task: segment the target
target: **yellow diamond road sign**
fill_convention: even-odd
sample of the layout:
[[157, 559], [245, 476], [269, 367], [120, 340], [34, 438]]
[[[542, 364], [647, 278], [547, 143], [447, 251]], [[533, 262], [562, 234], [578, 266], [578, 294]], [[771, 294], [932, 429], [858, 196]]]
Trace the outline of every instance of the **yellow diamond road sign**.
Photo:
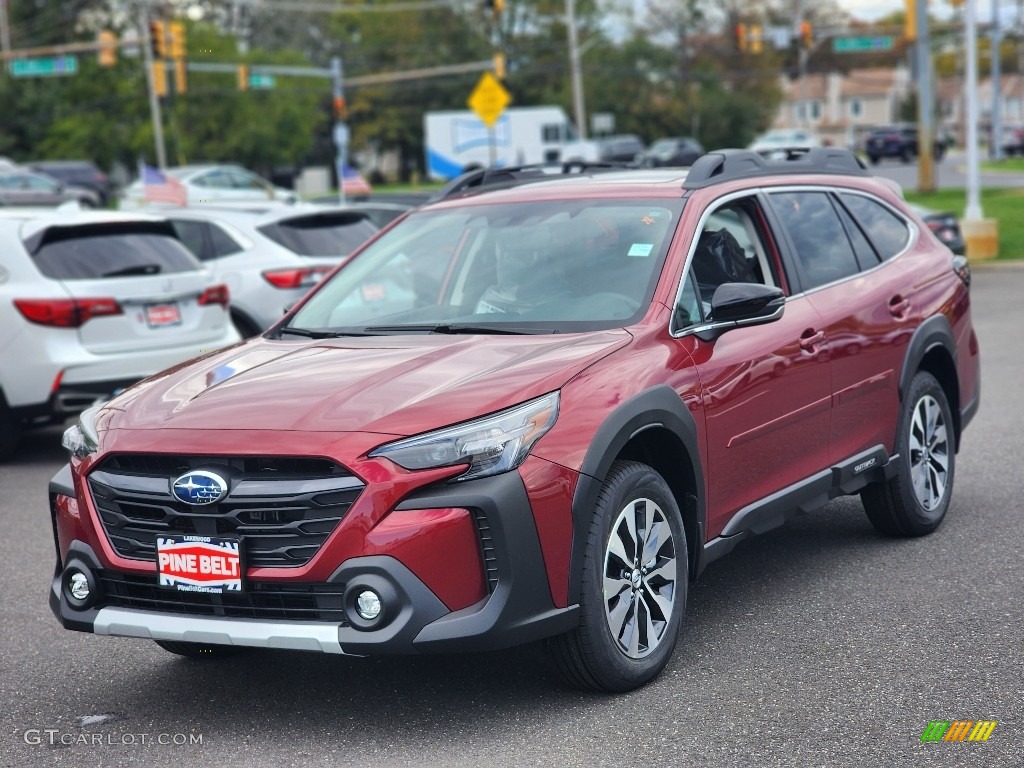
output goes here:
[[489, 72], [485, 72], [472, 92], [467, 102], [468, 106], [475, 112], [486, 125], [492, 128], [511, 100], [511, 96], [496, 77]]

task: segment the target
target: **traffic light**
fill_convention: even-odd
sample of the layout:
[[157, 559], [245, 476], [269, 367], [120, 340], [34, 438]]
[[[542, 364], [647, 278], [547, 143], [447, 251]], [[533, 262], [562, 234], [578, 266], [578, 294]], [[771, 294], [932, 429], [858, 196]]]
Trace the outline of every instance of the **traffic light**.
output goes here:
[[347, 105], [344, 96], [337, 96], [333, 98], [332, 103], [333, 113], [336, 121], [343, 122], [347, 116]]
[[800, 25], [800, 37], [802, 46], [807, 49], [811, 48], [813, 44], [813, 32], [811, 23], [807, 21], [803, 21]]
[[166, 26], [164, 22], [160, 21], [153, 21], [150, 25], [150, 35], [153, 54], [156, 58], [166, 58], [167, 48]]
[[746, 24], [741, 23], [736, 25], [735, 30], [735, 34], [737, 50], [741, 52], [747, 52], [749, 43], [748, 40], [748, 29]]
[[504, 79], [506, 76], [506, 60], [504, 52], [495, 52], [492, 58], [494, 74], [499, 79]]
[[98, 34], [98, 64], [103, 67], [112, 67], [116, 65], [117, 61], [117, 37], [115, 33], [109, 30], [101, 30]]
[[751, 53], [758, 54], [762, 53], [763, 49], [762, 27], [759, 25], [752, 25], [749, 30], [749, 49]]
[[505, 5], [505, 0], [485, 0], [485, 4], [486, 8], [496, 15], [500, 14], [504, 11]]
[[181, 22], [171, 22], [169, 26], [170, 30], [170, 56], [176, 60], [185, 58], [186, 52], [186, 34], [185, 25]]
[[154, 94], [158, 97], [162, 97], [167, 95], [168, 89], [166, 68], [163, 61], [158, 60], [151, 63], [151, 68]]
[[917, 39], [917, 27], [916, 0], [905, 0], [904, 31], [904, 35], [905, 39], [912, 42]]
[[242, 64], [244, 65], [238, 65], [237, 70], [237, 86], [238, 90], [243, 91], [249, 90], [249, 66]]
[[175, 91], [179, 94], [183, 94], [187, 92], [187, 80], [186, 63], [183, 58], [178, 58], [174, 60], [175, 83]]

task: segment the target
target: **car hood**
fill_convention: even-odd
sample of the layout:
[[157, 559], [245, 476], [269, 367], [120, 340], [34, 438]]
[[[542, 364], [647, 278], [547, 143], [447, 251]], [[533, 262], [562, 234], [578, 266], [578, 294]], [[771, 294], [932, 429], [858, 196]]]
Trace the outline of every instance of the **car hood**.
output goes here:
[[624, 329], [583, 334], [515, 337], [437, 335], [353, 338], [295, 342], [258, 339], [171, 369], [145, 381], [110, 402], [98, 424], [104, 429], [291, 430], [317, 432], [368, 432], [404, 436], [478, 417], [556, 390], [587, 367], [633, 339]]

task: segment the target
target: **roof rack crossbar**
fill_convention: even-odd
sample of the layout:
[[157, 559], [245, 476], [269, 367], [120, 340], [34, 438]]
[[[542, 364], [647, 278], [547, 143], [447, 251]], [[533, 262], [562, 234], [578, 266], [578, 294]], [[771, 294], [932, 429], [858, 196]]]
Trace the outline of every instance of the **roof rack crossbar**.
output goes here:
[[864, 176], [870, 175], [862, 161], [850, 150], [834, 147], [818, 147], [812, 148], [791, 147], [768, 150], [763, 153], [750, 150], [727, 149], [706, 153], [694, 163], [683, 182], [683, 189], [697, 189], [734, 179], [783, 174], [812, 174], [821, 173]]
[[469, 170], [449, 181], [428, 200], [434, 202], [490, 189], [506, 188], [528, 183], [560, 179], [572, 175], [580, 175], [625, 169], [631, 167], [626, 163], [604, 162], [569, 161], [559, 164], [543, 165], [539, 164], [508, 167], [488, 167]]

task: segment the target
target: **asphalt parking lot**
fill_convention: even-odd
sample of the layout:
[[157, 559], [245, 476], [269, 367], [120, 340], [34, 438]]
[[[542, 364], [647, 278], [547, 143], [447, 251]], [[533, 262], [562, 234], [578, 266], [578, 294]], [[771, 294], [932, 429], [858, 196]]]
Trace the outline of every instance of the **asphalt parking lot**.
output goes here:
[[[45, 605], [54, 552], [46, 505], [46, 482], [64, 461], [56, 427], [28, 437], [20, 460], [0, 467], [0, 512], [6, 553], [0, 566], [0, 701], [3, 705], [0, 766], [343, 766], [785, 766], [1024, 766], [1024, 531], [1019, 483], [1024, 438], [1024, 334], [1020, 333], [1024, 269], [992, 268], [976, 271], [972, 300], [983, 360], [981, 411], [962, 440], [952, 507], [942, 529], [927, 538], [895, 541], [875, 535], [856, 498], [845, 498], [739, 548], [711, 566], [692, 589], [681, 643], [665, 674], [645, 689], [613, 697], [579, 693], [561, 685], [540, 646], [458, 657], [350, 659], [286, 652], [255, 652], [208, 664], [173, 657], [147, 641], [91, 636], [62, 630]], [[990, 738], [984, 743], [923, 742], [919, 739], [931, 720], [997, 721]]]

